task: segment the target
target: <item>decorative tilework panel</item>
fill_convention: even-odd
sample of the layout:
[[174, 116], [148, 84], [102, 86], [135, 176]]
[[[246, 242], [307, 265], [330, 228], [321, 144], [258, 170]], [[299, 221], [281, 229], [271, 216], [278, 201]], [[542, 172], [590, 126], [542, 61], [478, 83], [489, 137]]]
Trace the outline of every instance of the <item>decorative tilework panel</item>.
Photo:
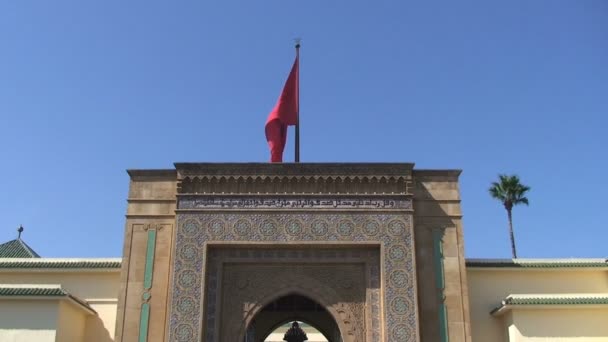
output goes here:
[[[177, 231], [172, 293], [169, 325], [170, 341], [213, 341], [213, 331], [203, 329], [220, 318], [207, 314], [205, 327], [202, 326], [202, 288], [206, 282], [203, 278], [205, 264], [204, 245], [214, 242], [311, 242], [378, 242], [384, 246], [381, 270], [371, 270], [384, 277], [376, 287], [383, 286], [385, 308], [372, 308], [372, 325], [384, 321], [385, 326], [372, 333], [372, 342], [400, 342], [417, 340], [417, 318], [412, 227], [412, 217], [410, 213], [378, 213], [288, 212], [179, 212], [177, 216]], [[211, 293], [213, 282], [209, 282], [207, 293]], [[267, 249], [259, 253], [273, 252]], [[371, 296], [379, 296], [378, 292]]]

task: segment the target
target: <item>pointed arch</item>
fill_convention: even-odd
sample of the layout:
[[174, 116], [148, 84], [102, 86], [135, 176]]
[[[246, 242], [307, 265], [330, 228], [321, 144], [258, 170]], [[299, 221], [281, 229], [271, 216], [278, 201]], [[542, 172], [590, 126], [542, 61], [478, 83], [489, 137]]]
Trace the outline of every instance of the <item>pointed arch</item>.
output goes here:
[[293, 286], [265, 295], [254, 307], [248, 311], [239, 328], [238, 341], [243, 341], [246, 333], [247, 329], [257, 315], [269, 304], [283, 297], [291, 295], [297, 295], [308, 298], [322, 306], [333, 319], [336, 324], [344, 342], [350, 342], [348, 336], [356, 336], [352, 332], [353, 328], [348, 317], [352, 317], [352, 313], [345, 312], [346, 308], [338, 308], [331, 304], [330, 298], [338, 298], [333, 294], [327, 293], [323, 294], [322, 292], [334, 292], [330, 290], [321, 290], [321, 286], [316, 288], [321, 291], [315, 292], [310, 289], [299, 286]]
[[[320, 307], [320, 305], [308, 298], [297, 295], [289, 295], [280, 298], [270, 303], [259, 312], [247, 328], [248, 330], [252, 325], [255, 327], [256, 341], [264, 341], [278, 328], [294, 321], [303, 322], [314, 328], [326, 338], [329, 342], [340, 342], [335, 338], [335, 334], [339, 332], [336, 321], [331, 316], [324, 308], [317, 311], [303, 311], [290, 313], [270, 310], [267, 309], [285, 299], [292, 299], [289, 297], [297, 297], [300, 299], [306, 299]], [[274, 318], [272, 316], [273, 312], [282, 317], [277, 319], [276, 314]], [[259, 315], [267, 315], [261, 317]]]

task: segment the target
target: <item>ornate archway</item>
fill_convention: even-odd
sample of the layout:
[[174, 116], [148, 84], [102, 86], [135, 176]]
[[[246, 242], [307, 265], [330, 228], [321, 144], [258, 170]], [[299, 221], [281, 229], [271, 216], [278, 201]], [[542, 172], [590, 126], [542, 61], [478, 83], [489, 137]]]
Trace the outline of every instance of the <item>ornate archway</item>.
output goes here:
[[[243, 310], [225, 310], [223, 316], [224, 327], [222, 341], [243, 340], [248, 328], [263, 309], [277, 300], [284, 297], [295, 296], [306, 298], [316, 303], [324, 309], [328, 317], [334, 321], [341, 336], [341, 340], [345, 342], [355, 342], [363, 340], [365, 333], [365, 328], [358, 325], [365, 314], [362, 305], [365, 299], [365, 288], [342, 289], [341, 293], [305, 273], [316, 272], [328, 274], [332, 267], [327, 268], [316, 266], [309, 267], [295, 266], [284, 273], [285, 277], [278, 282], [270, 276], [279, 270], [265, 269], [259, 266], [254, 270], [259, 276], [258, 281], [264, 279], [261, 286], [253, 287], [252, 292], [243, 291], [238, 294], [234, 292], [227, 292], [225, 296], [231, 299], [227, 307], [237, 308], [239, 303], [245, 304], [243, 308], [246, 313], [240, 314]], [[238, 336], [230, 337], [235, 330], [228, 327], [238, 327], [241, 322]], [[245, 272], [241, 267], [238, 274], [242, 276]], [[359, 305], [355, 304], [357, 296], [360, 300]], [[241, 298], [250, 298], [250, 301], [245, 300]], [[261, 299], [255, 301], [256, 297]], [[227, 270], [229, 275], [231, 270]], [[356, 268], [352, 271], [357, 272]]]
[[[377, 305], [377, 296], [367, 296], [376, 292], [377, 276], [378, 252], [377, 248], [337, 249], [331, 248], [315, 249], [293, 248], [276, 249], [256, 248], [235, 248], [219, 246], [210, 250], [208, 262], [207, 293], [205, 318], [208, 341], [225, 342], [243, 341], [246, 331], [256, 316], [267, 306], [283, 297], [294, 295], [305, 297], [321, 306], [336, 323], [343, 342], [354, 342], [365, 341], [371, 332], [370, 324], [373, 312], [366, 304]], [[339, 261], [329, 257], [330, 255], [341, 256]]]
[[[458, 175], [459, 170], [415, 170], [411, 163], [177, 163], [174, 168], [163, 170], [129, 170], [131, 177], [125, 236], [121, 291], [117, 317], [116, 340], [132, 341], [146, 337], [152, 342], [173, 341], [237, 342], [241, 324], [258, 310], [261, 299], [275, 300], [276, 292], [262, 293], [255, 288], [267, 288], [287, 294], [299, 284], [297, 277], [315, 280], [325, 289], [318, 295], [340, 325], [360, 327], [360, 331], [342, 330], [345, 342], [435, 341], [439, 339], [438, 327], [445, 327], [448, 336], [468, 336], [469, 320]], [[434, 229], [445, 229], [444, 240], [434, 239]], [[428, 285], [444, 278], [440, 289]], [[302, 293], [319, 302], [305, 286]], [[288, 280], [289, 284], [275, 282], [276, 278]], [[272, 266], [277, 272], [267, 273]], [[265, 273], [263, 278], [253, 273]]]
[[314, 327], [330, 342], [342, 342], [340, 330], [335, 318], [331, 313], [327, 311], [323, 305], [305, 296], [294, 293], [287, 295], [278, 297], [258, 311], [247, 327], [244, 342], [264, 342], [269, 335], [279, 327], [294, 321], [302, 321]]

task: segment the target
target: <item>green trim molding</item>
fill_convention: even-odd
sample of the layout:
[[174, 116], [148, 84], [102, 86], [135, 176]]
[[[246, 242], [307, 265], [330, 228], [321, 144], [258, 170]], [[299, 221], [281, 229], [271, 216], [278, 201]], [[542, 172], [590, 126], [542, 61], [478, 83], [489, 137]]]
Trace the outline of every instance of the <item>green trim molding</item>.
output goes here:
[[151, 289], [152, 285], [153, 274], [154, 264], [155, 248], [156, 244], [156, 237], [157, 233], [156, 229], [149, 229], [148, 232], [148, 238], [147, 245], [145, 266], [144, 279], [144, 289], [147, 291]]
[[147, 231], [147, 237], [146, 256], [144, 270], [144, 277], [142, 301], [140, 316], [139, 333], [138, 342], [147, 342], [148, 332], [149, 328], [150, 308], [149, 300], [151, 299], [151, 295], [150, 291], [152, 287], [153, 283], [154, 262], [157, 233], [157, 231], [163, 226], [154, 224], [147, 224], [144, 229]]
[[435, 281], [437, 289], [445, 289], [445, 280], [443, 260], [444, 256], [443, 251], [442, 237], [443, 233], [441, 230], [433, 230], [433, 258], [435, 274]]
[[139, 342], [146, 342], [149, 328], [150, 304], [146, 302], [142, 304], [140, 317], [139, 336]]
[[447, 308], [445, 302], [445, 296], [444, 292], [445, 288], [445, 274], [443, 260], [444, 262], [443, 245], [443, 240], [444, 229], [433, 229], [433, 259], [435, 276], [435, 280], [439, 304], [439, 327], [441, 342], [449, 342], [448, 328]]

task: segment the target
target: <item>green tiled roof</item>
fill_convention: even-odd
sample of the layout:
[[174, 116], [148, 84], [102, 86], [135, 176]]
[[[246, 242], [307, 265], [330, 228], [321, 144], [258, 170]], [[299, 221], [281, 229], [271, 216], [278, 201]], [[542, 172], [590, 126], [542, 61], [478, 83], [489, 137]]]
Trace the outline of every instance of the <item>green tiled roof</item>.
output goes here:
[[520, 306], [551, 305], [608, 305], [608, 294], [600, 293], [602, 294], [570, 294], [548, 295], [510, 295], [501, 302], [501, 304], [490, 312], [492, 314], [498, 313], [499, 311], [504, 312], [503, 309], [516, 305]]
[[573, 259], [466, 259], [466, 267], [506, 268], [583, 268], [608, 267], [608, 259], [577, 259], [571, 258]]
[[22, 240], [19, 238], [2, 244], [0, 246], [0, 258], [39, 258], [41, 257]]
[[75, 259], [53, 258], [39, 258], [35, 259], [15, 258], [0, 258], [0, 269], [39, 269], [43, 268], [52, 269], [119, 269], [121, 266], [121, 258], [114, 258], [96, 259], [92, 258], [88, 259]]
[[0, 287], [0, 296], [66, 296], [69, 294], [61, 288], [57, 287]]
[[86, 310], [94, 314], [97, 312], [86, 302], [72, 295], [63, 289], [58, 285], [10, 285], [2, 284], [0, 287], [0, 297], [56, 297], [60, 298], [64, 297], [72, 301]]
[[608, 304], [608, 297], [553, 297], [555, 298], [538, 297], [518, 298], [508, 297], [503, 301], [504, 305], [574, 305], [597, 304]]

